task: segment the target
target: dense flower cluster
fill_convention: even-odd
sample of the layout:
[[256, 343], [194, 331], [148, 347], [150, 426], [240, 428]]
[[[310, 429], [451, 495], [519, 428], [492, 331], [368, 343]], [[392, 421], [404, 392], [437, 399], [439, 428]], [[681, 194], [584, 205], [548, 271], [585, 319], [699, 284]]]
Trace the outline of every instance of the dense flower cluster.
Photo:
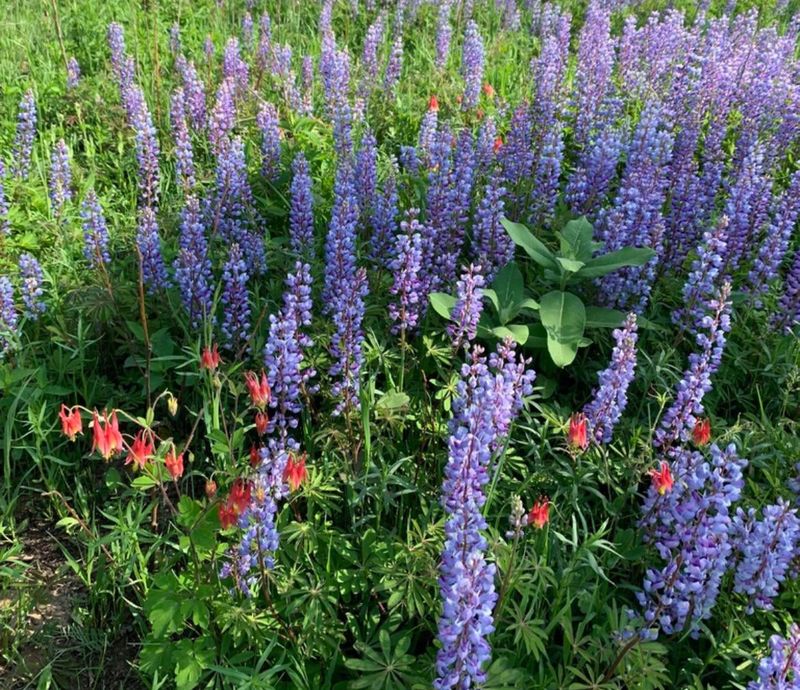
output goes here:
[[596, 443], [608, 443], [612, 440], [613, 431], [627, 404], [627, 390], [633, 379], [636, 365], [637, 321], [635, 314], [631, 313], [626, 319], [622, 328], [615, 329], [613, 333], [615, 344], [609, 366], [598, 375], [600, 386], [594, 394], [593, 399], [584, 409], [590, 434]]
[[0, 160], [0, 235], [6, 235], [10, 234], [10, 225], [8, 217], [9, 207], [5, 192], [5, 166], [1, 158]]
[[481, 510], [485, 500], [483, 488], [489, 479], [489, 465], [514, 419], [521, 409], [523, 397], [531, 392], [534, 372], [526, 369], [526, 362], [517, 360], [512, 346], [506, 342], [488, 364], [477, 347], [472, 351], [470, 363], [463, 366], [453, 407], [454, 416], [450, 423], [448, 457], [442, 489], [442, 502], [447, 516], [439, 582], [443, 606], [438, 628], [438, 637], [441, 645], [436, 662], [437, 678], [434, 684], [435, 689], [476, 687], [486, 680], [485, 667], [491, 656], [491, 648], [487, 639], [494, 629], [492, 615], [497, 596], [494, 585], [495, 566], [486, 560], [487, 541], [481, 533], [487, 526]]
[[175, 279], [180, 290], [182, 301], [191, 322], [195, 327], [199, 326], [204, 318], [211, 315], [214, 286], [214, 281], [205, 226], [197, 196], [191, 195], [186, 198], [181, 217], [179, 244], [179, 251], [174, 263]]
[[66, 85], [68, 90], [73, 90], [79, 85], [81, 73], [80, 66], [76, 58], [73, 56], [69, 58], [67, 65], [67, 76]]
[[478, 324], [483, 308], [483, 288], [485, 282], [481, 267], [477, 265], [470, 265], [462, 274], [457, 284], [456, 296], [457, 300], [453, 308], [451, 316], [452, 323], [447, 327], [454, 349], [460, 348], [463, 344], [471, 342], [477, 335]]
[[71, 201], [73, 197], [71, 186], [72, 178], [69, 159], [69, 152], [63, 138], [56, 143], [52, 151], [49, 184], [50, 198], [54, 214], [59, 217], [66, 202]]
[[83, 226], [84, 244], [83, 249], [84, 255], [92, 267], [98, 267], [104, 264], [110, 263], [110, 257], [108, 249], [109, 235], [104, 213], [94, 190], [90, 189], [83, 200], [81, 208], [81, 216], [83, 220]]
[[195, 171], [193, 151], [189, 133], [186, 111], [186, 101], [184, 89], [179, 88], [171, 95], [170, 110], [170, 118], [175, 145], [176, 173], [184, 189], [188, 191], [192, 190], [195, 184]]
[[281, 150], [278, 114], [275, 106], [270, 103], [263, 103], [259, 110], [256, 119], [258, 127], [261, 133], [262, 173], [267, 179], [274, 180], [279, 172]]
[[748, 686], [748, 690], [795, 690], [800, 682], [800, 625], [792, 623], [787, 639], [775, 634], [769, 639], [770, 654], [760, 660], [758, 668], [758, 680], [751, 682]]
[[37, 115], [36, 110], [36, 104], [33, 91], [29, 90], [23, 96], [20, 102], [15, 138], [13, 143], [12, 156], [13, 164], [12, 173], [15, 178], [22, 180], [27, 180], [30, 173], [32, 151], [36, 132]]
[[11, 347], [11, 338], [17, 336], [18, 316], [14, 300], [14, 288], [9, 278], [5, 276], [0, 276], [0, 361]]
[[247, 285], [249, 277], [248, 267], [243, 257], [242, 248], [234, 242], [230, 248], [227, 260], [223, 269], [223, 289], [221, 299], [224, 310], [223, 322], [221, 326], [225, 344], [232, 350], [236, 349], [250, 338], [250, 309], [248, 289]]
[[392, 258], [389, 263], [389, 268], [394, 277], [390, 291], [394, 299], [389, 305], [389, 315], [393, 322], [392, 333], [413, 331], [417, 326], [424, 307], [424, 298], [420, 276], [422, 268], [422, 234], [427, 230], [418, 221], [416, 209], [409, 209], [405, 220], [401, 222], [400, 231], [395, 240]]
[[20, 289], [24, 307], [23, 315], [27, 318], [35, 321], [45, 311], [46, 306], [42, 298], [44, 293], [43, 286], [43, 271], [37, 259], [29, 253], [25, 252], [19, 257], [19, 268], [21, 285]]
[[465, 87], [462, 102], [462, 108], [466, 110], [472, 109], [477, 105], [483, 80], [484, 62], [484, 48], [482, 39], [475, 21], [471, 19], [467, 25], [464, 40], [461, 68], [465, 83]]
[[299, 255], [313, 257], [315, 241], [314, 232], [314, 202], [312, 190], [312, 180], [310, 174], [308, 162], [301, 151], [296, 156], [292, 164], [291, 202], [289, 215], [290, 237], [290, 245], [292, 250]]

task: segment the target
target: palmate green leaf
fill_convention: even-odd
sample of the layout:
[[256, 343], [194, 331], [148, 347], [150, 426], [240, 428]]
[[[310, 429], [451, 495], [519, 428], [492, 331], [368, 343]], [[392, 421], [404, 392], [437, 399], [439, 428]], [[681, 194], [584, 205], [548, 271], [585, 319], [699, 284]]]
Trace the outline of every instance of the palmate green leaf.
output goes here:
[[553, 291], [542, 297], [540, 304], [540, 315], [542, 323], [547, 333], [547, 348], [555, 364], [562, 368], [569, 365], [575, 358], [584, 333], [586, 321], [586, 312], [583, 302], [575, 295], [569, 292]]
[[500, 221], [515, 244], [519, 245], [539, 266], [556, 271], [560, 270], [556, 262], [554, 254], [537, 238], [523, 225], [511, 221], [504, 217]]
[[602, 255], [588, 261], [573, 277], [583, 279], [600, 277], [627, 266], [642, 266], [655, 256], [656, 252], [650, 248], [625, 247], [625, 248]]
[[455, 297], [446, 293], [434, 292], [429, 295], [430, 303], [434, 310], [443, 318], [447, 320], [451, 320], [452, 311], [457, 301]]

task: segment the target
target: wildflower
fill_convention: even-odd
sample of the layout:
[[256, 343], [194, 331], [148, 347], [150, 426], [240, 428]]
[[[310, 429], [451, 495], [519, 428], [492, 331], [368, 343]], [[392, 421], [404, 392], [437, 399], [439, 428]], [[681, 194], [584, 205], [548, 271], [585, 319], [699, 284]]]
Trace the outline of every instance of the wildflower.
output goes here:
[[396, 160], [392, 158], [390, 170], [383, 183], [383, 187], [377, 192], [374, 206], [372, 212], [371, 222], [373, 233], [370, 239], [370, 257], [382, 265], [386, 266], [391, 258], [390, 248], [397, 228], [398, 204], [399, 200], [397, 185], [398, 165]]
[[514, 242], [502, 226], [500, 221], [504, 214], [505, 203], [504, 199], [506, 191], [504, 187], [499, 184], [499, 180], [496, 176], [492, 176], [485, 185], [480, 201], [476, 210], [473, 226], [473, 250], [481, 266], [485, 269], [487, 282], [491, 282], [496, 273], [513, 259], [515, 248]]
[[256, 123], [261, 133], [262, 173], [267, 179], [274, 181], [279, 174], [281, 150], [280, 135], [278, 112], [273, 104], [266, 102], [261, 105], [256, 117]]
[[754, 681], [749, 684], [747, 690], [778, 690], [795, 688], [800, 680], [800, 625], [792, 624], [786, 638], [776, 635], [771, 636], [769, 642], [770, 654], [761, 659], [758, 668], [758, 681]]
[[522, 500], [517, 494], [512, 497], [512, 508], [508, 518], [511, 529], [505, 532], [506, 539], [516, 539], [520, 537], [525, 526], [528, 522], [528, 518]]
[[221, 503], [218, 508], [218, 513], [221, 529], [228, 529], [234, 525], [237, 517], [228, 503]]
[[252, 468], [257, 468], [260, 461], [260, 446], [253, 444], [250, 449], [249, 454], [249, 461]]
[[21, 284], [20, 288], [24, 307], [24, 316], [34, 321], [45, 312], [46, 306], [42, 298], [44, 291], [42, 286], [43, 280], [43, 274], [41, 266], [36, 258], [25, 251], [19, 258], [19, 265]]
[[403, 36], [399, 32], [392, 44], [384, 75], [384, 89], [387, 95], [392, 96], [400, 77], [402, 69], [403, 53]]
[[73, 90], [78, 86], [80, 79], [80, 66], [76, 58], [73, 56], [69, 58], [67, 65], [67, 78], [66, 82], [67, 90]]
[[315, 241], [314, 232], [314, 218], [313, 213], [314, 203], [309, 165], [303, 153], [299, 152], [295, 157], [292, 163], [291, 203], [289, 215], [290, 233], [290, 243], [292, 251], [300, 255], [313, 257]]
[[216, 496], [218, 489], [217, 484], [213, 479], [208, 479], [205, 484], [204, 488], [207, 499], [212, 500]]
[[228, 349], [234, 350], [243, 342], [248, 340], [250, 333], [250, 315], [251, 311], [247, 286], [249, 274], [241, 246], [234, 242], [230, 247], [228, 258], [223, 269], [223, 290], [221, 300], [225, 308], [223, 318], [222, 331]]
[[493, 99], [496, 94], [494, 87], [488, 82], [484, 82], [482, 89], [483, 92], [488, 98]]
[[504, 144], [502, 136], [498, 135], [495, 139], [493, 145], [493, 149], [494, 153], [496, 153], [501, 150]]
[[0, 236], [5, 235], [9, 235], [11, 230], [8, 215], [9, 207], [5, 192], [4, 182], [6, 174], [5, 166], [2, 160], [0, 160]]
[[180, 180], [185, 191], [189, 191], [195, 186], [195, 174], [193, 152], [186, 115], [186, 98], [185, 91], [181, 88], [177, 88], [171, 96], [169, 113], [173, 136], [175, 143], [176, 175]]
[[125, 461], [125, 465], [133, 463], [140, 469], [144, 468], [147, 461], [156, 453], [151, 431], [142, 429], [138, 432], [135, 437]]
[[428, 106], [428, 110], [434, 112], [438, 112], [439, 108], [439, 104], [438, 99], [436, 95], [431, 95], [429, 99]]
[[260, 381], [256, 373], [249, 371], [245, 373], [245, 381], [251, 400], [251, 404], [262, 411], [270, 402], [271, 398], [271, 390], [266, 374], [262, 369]]
[[161, 250], [159, 231], [154, 208], [150, 206], [143, 206], [140, 210], [136, 241], [140, 257], [142, 277], [150, 292], [169, 286], [170, 282], [168, 277]]
[[222, 361], [218, 348], [218, 346], [215, 342], [212, 347], [206, 346], [201, 353], [201, 369], [207, 369], [213, 372], [217, 369]]
[[50, 198], [54, 214], [57, 218], [61, 213], [66, 202], [71, 201], [73, 197], [71, 186], [71, 174], [68, 149], [62, 138], [55, 146], [51, 155], [51, 166], [49, 184]]
[[167, 453], [165, 459], [165, 465], [169, 473], [173, 480], [179, 479], [184, 474], [184, 460], [182, 452], [178, 454], [174, 445]]
[[452, 31], [450, 20], [451, 11], [453, 0], [442, 0], [439, 4], [436, 39], [435, 43], [436, 51], [435, 64], [438, 70], [443, 70], [447, 62], [450, 46]]
[[80, 413], [77, 407], [69, 408], [62, 403], [59, 415], [62, 427], [62, 433], [68, 437], [70, 441], [75, 441], [77, 434], [82, 434], [82, 421]]
[[465, 81], [465, 86], [462, 104], [463, 110], [470, 110], [477, 105], [480, 93], [484, 67], [484, 46], [477, 25], [474, 20], [470, 20], [467, 25], [464, 39], [461, 70]]
[[92, 267], [96, 268], [111, 261], [108, 249], [109, 236], [106, 221], [101, 206], [94, 190], [90, 189], [87, 193], [81, 207], [81, 214], [83, 222], [84, 245], [83, 249], [85, 257]]
[[21, 180], [27, 180], [30, 172], [31, 158], [36, 130], [36, 124], [37, 118], [35, 101], [33, 91], [29, 90], [24, 94], [20, 103], [16, 133], [13, 145], [13, 168], [12, 172], [14, 177]]
[[119, 430], [118, 420], [116, 411], [112, 411], [110, 418], [106, 412], [104, 412], [101, 420], [96, 410], [93, 414], [93, 439], [92, 452], [97, 450], [105, 460], [109, 460], [113, 455], [122, 451], [124, 447], [123, 439]]
[[800, 249], [795, 254], [786, 277], [782, 295], [779, 300], [778, 309], [771, 319], [774, 327], [782, 329], [785, 334], [789, 334], [800, 322]]
[[662, 461], [660, 465], [660, 469], [651, 469], [648, 473], [652, 479], [653, 485], [659, 494], [663, 495], [672, 489], [674, 482], [668, 462]]
[[237, 478], [232, 486], [228, 502], [233, 509], [236, 515], [238, 515], [245, 511], [249, 504], [251, 499], [252, 485], [249, 481]]
[[5, 276], [0, 276], [0, 361], [11, 346], [11, 342], [8, 338], [17, 334], [18, 322], [18, 316], [14, 300], [14, 289], [10, 280]]
[[389, 304], [389, 315], [394, 323], [391, 329], [393, 333], [412, 331], [416, 328], [420, 315], [424, 308], [424, 295], [421, 294], [422, 286], [419, 276], [422, 268], [422, 234], [425, 230], [416, 217], [417, 209], [410, 209], [401, 225], [401, 232], [397, 235], [393, 249], [394, 258], [388, 264], [395, 279], [389, 292], [397, 298]]
[[710, 419], [706, 418], [697, 419], [693, 431], [693, 440], [696, 445], [700, 446], [705, 445], [710, 441], [711, 435], [711, 430]]
[[588, 421], [585, 413], [573, 413], [569, 420], [569, 426], [567, 436], [568, 442], [570, 447], [575, 449], [584, 450], [588, 447], [589, 442], [588, 433]]
[[470, 265], [462, 274], [457, 284], [457, 300], [450, 315], [452, 323], [448, 325], [447, 330], [454, 348], [458, 350], [463, 344], [473, 341], [477, 334], [478, 324], [482, 310], [483, 287], [485, 283], [481, 267], [477, 265]]
[[269, 422], [269, 417], [265, 412], [261, 411], [255, 415], [255, 424], [256, 430], [259, 436], [262, 436], [266, 433]]
[[549, 521], [550, 500], [546, 497], [543, 497], [536, 500], [528, 514], [527, 523], [534, 526], [537, 529], [542, 529]]
[[627, 404], [627, 390], [634, 377], [636, 361], [637, 325], [636, 315], [632, 312], [626, 319], [622, 328], [615, 329], [613, 333], [615, 344], [609, 366], [598, 375], [600, 386], [595, 393], [593, 399], [584, 409], [592, 439], [597, 443], [607, 443], [611, 441], [614, 428], [621, 416]]
[[307, 480], [308, 476], [308, 472], [306, 466], [306, 454], [298, 455], [290, 453], [283, 475], [284, 480], [288, 483], [292, 491], [297, 491], [301, 484]]

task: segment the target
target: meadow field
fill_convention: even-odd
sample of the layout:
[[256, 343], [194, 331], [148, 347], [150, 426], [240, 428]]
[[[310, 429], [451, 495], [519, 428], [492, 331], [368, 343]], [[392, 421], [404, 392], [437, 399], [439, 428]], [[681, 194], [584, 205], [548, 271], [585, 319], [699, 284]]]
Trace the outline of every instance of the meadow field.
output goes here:
[[800, 690], [800, 55], [800, 1], [702, 0], [21, 0], [7, 3], [0, 18], [0, 687], [10, 689], [251, 689]]

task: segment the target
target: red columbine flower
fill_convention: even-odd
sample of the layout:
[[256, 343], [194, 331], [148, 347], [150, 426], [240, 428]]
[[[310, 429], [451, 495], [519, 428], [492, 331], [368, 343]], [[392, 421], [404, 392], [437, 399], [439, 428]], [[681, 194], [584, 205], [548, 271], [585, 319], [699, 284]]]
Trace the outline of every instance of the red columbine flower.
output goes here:
[[218, 349], [218, 345], [215, 343], [212, 348], [205, 347], [201, 355], [201, 369], [207, 369], [214, 372], [222, 361]]
[[232, 487], [228, 502], [237, 516], [243, 512], [248, 506], [251, 500], [252, 487], [251, 483], [242, 479], [236, 479]]
[[428, 109], [431, 111], [438, 111], [439, 109], [439, 105], [437, 97], [434, 95], [432, 95], [429, 100]]
[[109, 418], [104, 410], [102, 423], [95, 409], [93, 416], [93, 441], [92, 452], [98, 450], [104, 459], [108, 460], [117, 453], [122, 451], [124, 446], [118, 423], [117, 415], [114, 410]]
[[287, 481], [292, 491], [296, 491], [299, 487], [308, 477], [308, 472], [306, 466], [306, 453], [299, 456], [290, 454], [283, 476], [284, 481]]
[[184, 464], [183, 453], [177, 454], [174, 445], [167, 453], [165, 460], [166, 467], [173, 480], [176, 480], [181, 477], [184, 472]]
[[251, 467], [257, 468], [260, 463], [260, 447], [254, 443], [251, 447], [249, 457]]
[[568, 435], [568, 441], [571, 447], [584, 450], [588, 447], [587, 424], [586, 416], [582, 413], [575, 413], [570, 417]]
[[205, 491], [206, 497], [210, 500], [216, 496], [218, 487], [216, 483], [213, 479], [208, 479], [205, 484]]
[[660, 469], [651, 469], [648, 474], [649, 474], [655, 487], [659, 494], [663, 495], [672, 489], [674, 484], [674, 480], [671, 474], [670, 468], [667, 462], [663, 461], [660, 464]]
[[221, 528], [226, 529], [230, 528], [236, 521], [237, 517], [232, 508], [226, 503], [224, 503], [219, 505], [218, 511]]
[[484, 94], [490, 98], [494, 98], [495, 94], [495, 90], [491, 84], [485, 81], [482, 88]]
[[711, 431], [710, 420], [707, 418], [697, 420], [693, 430], [693, 439], [695, 444], [699, 446], [705, 445], [710, 441], [711, 435]]
[[148, 459], [154, 455], [155, 447], [152, 438], [152, 433], [148, 430], [140, 430], [135, 437], [125, 461], [125, 466], [133, 462], [139, 469], [143, 469]]
[[255, 417], [255, 424], [257, 432], [261, 437], [266, 433], [269, 421], [269, 416], [264, 412], [258, 412]]
[[266, 375], [262, 369], [261, 377], [260, 381], [254, 372], [249, 371], [245, 373], [245, 380], [251, 399], [252, 405], [262, 410], [269, 404], [271, 396], [271, 390]]
[[535, 528], [540, 529], [549, 522], [549, 515], [550, 503], [548, 497], [542, 497], [537, 499], [530, 511], [527, 518], [527, 523], [534, 526]]
[[501, 136], [497, 136], [494, 142], [493, 149], [496, 154], [501, 148], [502, 148], [504, 144], [503, 140]]
[[70, 440], [74, 442], [77, 434], [82, 434], [82, 421], [79, 410], [76, 407], [68, 408], [62, 403], [59, 415], [62, 427], [62, 431]]

